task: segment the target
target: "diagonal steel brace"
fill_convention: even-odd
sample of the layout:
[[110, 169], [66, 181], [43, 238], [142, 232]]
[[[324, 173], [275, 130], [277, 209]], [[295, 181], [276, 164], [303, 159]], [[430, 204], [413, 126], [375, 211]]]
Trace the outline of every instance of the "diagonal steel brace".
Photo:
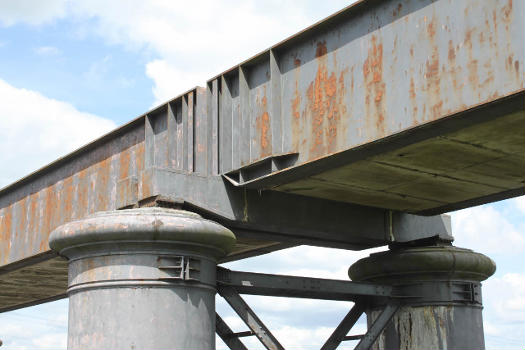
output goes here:
[[284, 348], [277, 340], [269, 330], [257, 316], [254, 311], [250, 308], [237, 292], [233, 288], [226, 286], [218, 286], [218, 293], [222, 296], [245, 323], [264, 346], [269, 350], [284, 350]]
[[365, 305], [362, 303], [355, 303], [351, 310], [349, 312], [344, 318], [321, 348], [321, 350], [335, 350], [345, 338], [345, 337], [358, 320], [359, 318], [365, 310]]
[[216, 332], [219, 336], [224, 342], [231, 350], [248, 350], [246, 347], [229, 327], [220, 316], [216, 312]]
[[389, 304], [386, 305], [381, 313], [370, 327], [359, 343], [357, 345], [354, 350], [368, 350], [373, 344], [378, 337], [388, 324], [394, 315], [400, 307], [400, 303], [397, 301], [391, 300]]

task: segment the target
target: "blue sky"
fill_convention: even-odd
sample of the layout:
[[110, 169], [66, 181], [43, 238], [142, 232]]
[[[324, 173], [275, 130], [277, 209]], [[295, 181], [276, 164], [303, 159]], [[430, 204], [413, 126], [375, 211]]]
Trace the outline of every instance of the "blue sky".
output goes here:
[[[150, 108], [196, 85], [203, 85], [207, 79], [347, 5], [345, 1], [310, 1], [289, 0], [284, 3], [274, 0], [260, 2], [250, 1], [203, 0], [198, 2], [152, 1], [110, 1], [30, 0], [0, 1], [0, 149], [9, 150], [0, 154], [0, 164], [11, 164], [0, 172], [0, 188], [146, 111]], [[452, 213], [456, 245], [476, 250], [493, 258], [499, 266], [496, 274], [484, 284], [484, 318], [487, 349], [523, 349], [525, 340], [525, 200], [520, 198]], [[248, 297], [249, 301], [287, 348], [315, 349], [319, 347], [350, 307], [348, 303], [257, 297]], [[4, 342], [3, 349], [65, 349], [67, 328], [67, 300], [60, 301], [0, 315], [0, 337]], [[369, 253], [306, 247], [299, 247], [230, 264], [233, 269], [332, 278], [347, 279], [347, 269], [353, 262]], [[218, 297], [218, 309], [232, 327], [241, 330], [242, 324]], [[254, 348], [261, 348], [257, 343], [247, 343]], [[357, 332], [365, 330], [360, 321]]]

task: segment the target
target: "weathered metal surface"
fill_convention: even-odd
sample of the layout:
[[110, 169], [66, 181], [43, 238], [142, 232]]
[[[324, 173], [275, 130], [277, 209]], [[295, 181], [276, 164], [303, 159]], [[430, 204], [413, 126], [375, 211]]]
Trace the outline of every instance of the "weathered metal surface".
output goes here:
[[[48, 251], [48, 238], [51, 231], [61, 224], [80, 218], [97, 211], [116, 209], [119, 203], [125, 203], [137, 196], [137, 183], [129, 180], [136, 177], [144, 168], [144, 130], [142, 125], [132, 123], [121, 130], [124, 134], [119, 137], [107, 137], [85, 149], [79, 151], [77, 156], [59, 160], [55, 166], [51, 166], [31, 175], [17, 183], [2, 190], [0, 197], [0, 265], [4, 265]], [[117, 188], [122, 189], [117, 193]]]
[[[482, 315], [482, 308], [469, 306], [423, 306], [419, 307], [401, 307], [393, 317], [390, 323], [372, 346], [370, 350], [392, 350], [401, 349], [414, 350], [418, 349], [441, 350], [472, 350], [485, 349]], [[368, 326], [378, 317], [380, 311], [375, 310], [368, 313]]]
[[50, 245], [56, 252], [69, 259], [68, 297], [69, 301], [68, 349], [202, 349], [215, 350], [215, 283], [217, 259], [223, 257], [234, 246], [235, 238], [231, 231], [196, 214], [179, 210], [152, 208], [134, 209], [99, 213], [81, 220], [68, 223], [59, 227], [51, 234]]
[[234, 229], [240, 240], [230, 260], [299, 244], [343, 247], [354, 249], [427, 238], [433, 235], [451, 236], [440, 218], [423, 219], [390, 210], [429, 215], [523, 194], [525, 180], [525, 92], [524, 59], [525, 5], [523, 1], [370, 0], [359, 2], [208, 81], [205, 87], [192, 89], [96, 141], [0, 191], [0, 266], [28, 265], [32, 256], [49, 253], [48, 232], [60, 225], [98, 211], [141, 206], [153, 197], [166, 195]]
[[[393, 209], [423, 214], [433, 214], [501, 199], [522, 194], [525, 175], [525, 114], [521, 111], [482, 123], [478, 120], [478, 124], [464, 128], [460, 131], [446, 133], [390, 151], [386, 151], [327, 171], [323, 171], [307, 178], [285, 184], [274, 188], [286, 192], [355, 203], [372, 206], [382, 206]], [[525, 96], [520, 96], [520, 104], [524, 103]], [[472, 117], [479, 117], [478, 113], [473, 113]]]
[[401, 248], [383, 252], [375, 253], [354, 263], [349, 270], [351, 280], [382, 283], [394, 283], [399, 286], [406, 282], [421, 281], [439, 281], [447, 279], [462, 281], [480, 282], [491, 276], [496, 270], [496, 266], [493, 260], [483, 254], [474, 252], [472, 250], [446, 245]]
[[[394, 349], [484, 349], [481, 290], [480, 282], [491, 276], [495, 271], [495, 264], [490, 258], [470, 250], [447, 246], [429, 246], [394, 250], [373, 254], [353, 264], [348, 271], [351, 279], [362, 282], [372, 282], [395, 286], [394, 294], [416, 295], [420, 298], [404, 299], [401, 310], [394, 315], [391, 323], [383, 330], [374, 334], [374, 339], [368, 339], [368, 345], [373, 343], [372, 350]], [[372, 300], [367, 311], [369, 333], [381, 316], [382, 305], [380, 300]]]
[[[278, 152], [294, 152], [299, 155], [293, 168], [285, 170], [267, 168], [256, 181], [240, 179], [240, 185], [256, 188], [267, 188], [316, 197], [412, 212], [436, 213], [524, 193], [525, 166], [524, 61], [524, 2], [471, 0], [459, 2], [439, 1], [366, 1], [346, 10], [224, 73], [213, 81], [221, 81], [228, 91], [237, 91], [256, 98], [236, 101], [236, 95], [222, 94], [220, 101], [223, 105], [240, 104], [239, 108], [225, 110], [225, 116], [229, 120], [268, 120], [270, 125], [254, 122], [238, 132], [243, 142], [243, 153], [223, 158], [221, 171], [237, 173], [237, 164], [249, 166], [268, 155], [261, 151], [268, 138], [283, 147]], [[519, 107], [508, 115], [501, 111], [491, 114], [489, 122], [479, 125], [483, 120], [477, 117], [468, 124], [452, 125], [449, 119], [457, 119], [457, 114], [518, 93]], [[408, 132], [417, 132], [417, 141], [430, 140], [412, 145], [408, 140], [385, 140], [379, 150], [365, 152], [373, 142]], [[419, 127], [438, 122], [433, 128], [441, 130], [438, 139]], [[231, 149], [240, 139], [232, 138], [227, 128], [222, 135]], [[261, 101], [272, 106], [271, 113], [261, 107]], [[275, 127], [280, 131], [275, 136], [267, 133]], [[354, 157], [341, 156], [356, 149]], [[316, 166], [325, 157], [334, 158]]]
[[446, 215], [430, 217], [423, 217], [380, 209], [306, 197], [272, 191], [264, 191], [248, 190], [232, 186], [219, 177], [205, 177], [189, 174], [184, 174], [166, 169], [153, 168], [143, 172], [142, 182], [154, 193], [161, 193], [174, 200], [182, 198], [190, 209], [213, 214], [213, 218], [230, 228], [240, 237], [249, 237], [300, 244], [306, 244], [353, 249], [361, 249], [393, 242], [405, 242], [411, 240], [435, 237], [446, 240], [452, 240], [450, 218]]
[[385, 298], [393, 295], [391, 286], [369, 283], [364, 283], [336, 280], [278, 275], [232, 271], [222, 268], [218, 269], [217, 283], [221, 286], [226, 286], [242, 294], [274, 296], [290, 296], [302, 298], [350, 301], [365, 297], [372, 297]]
[[[283, 145], [279, 152], [299, 152], [298, 164], [362, 145], [522, 91], [524, 87], [523, 3], [508, 1], [482, 1], [474, 0], [458, 2], [430, 1], [365, 1], [339, 13], [319, 24], [226, 72], [211, 81], [222, 81], [228, 91], [239, 91], [240, 101], [235, 101], [237, 94], [221, 94], [220, 104], [228, 106], [238, 102], [240, 107], [226, 110], [223, 116], [234, 121], [249, 118], [252, 122], [240, 129], [240, 138], [231, 138], [229, 128], [223, 129], [224, 136], [234, 145], [246, 139], [238, 155], [243, 166], [269, 155], [270, 140]], [[225, 158], [221, 163], [221, 172], [237, 168], [231, 158]], [[273, 124], [279, 124], [281, 131], [278, 135], [271, 135]], [[264, 107], [275, 105], [281, 108], [271, 109]], [[281, 84], [271, 84], [275, 80]]]

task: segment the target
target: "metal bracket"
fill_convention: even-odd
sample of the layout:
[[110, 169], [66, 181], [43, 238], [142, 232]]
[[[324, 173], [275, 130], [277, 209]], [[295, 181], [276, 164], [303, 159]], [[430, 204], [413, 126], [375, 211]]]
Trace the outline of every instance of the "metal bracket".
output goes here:
[[411, 305], [423, 304], [426, 305], [441, 305], [439, 304], [447, 305], [459, 303], [464, 304], [469, 304], [482, 305], [481, 284], [476, 282], [456, 281], [433, 281], [421, 281], [394, 286], [392, 296], [394, 298], [403, 300], [404, 304]]
[[456, 302], [470, 303], [477, 304], [482, 304], [481, 291], [481, 287], [480, 283], [462, 282], [451, 282], [452, 286], [451, 287], [451, 292], [456, 298], [452, 299]]
[[294, 152], [286, 153], [269, 156], [245, 166], [223, 174], [223, 177], [236, 187], [242, 186], [243, 187], [258, 188], [258, 180], [262, 179], [276, 172], [278, 172], [294, 165], [298, 158], [298, 153]]
[[200, 260], [196, 258], [187, 256], [160, 256], [157, 258], [158, 264], [158, 268], [161, 272], [159, 279], [165, 281], [189, 281], [200, 282]]

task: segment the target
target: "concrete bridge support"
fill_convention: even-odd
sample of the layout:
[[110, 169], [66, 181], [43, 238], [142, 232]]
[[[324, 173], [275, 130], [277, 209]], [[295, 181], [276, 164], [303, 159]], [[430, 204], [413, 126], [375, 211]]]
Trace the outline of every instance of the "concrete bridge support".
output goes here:
[[[485, 348], [482, 318], [481, 282], [491, 276], [495, 271], [496, 266], [491, 259], [481, 254], [448, 245], [422, 247], [400, 248], [371, 255], [353, 264], [349, 270], [349, 276], [354, 281], [381, 283], [394, 286], [394, 294], [399, 296], [410, 295], [411, 297], [404, 299], [403, 305], [397, 312], [371, 348], [375, 350], [416, 350], [420, 349], [433, 350], [441, 349], [452, 350], [479, 350]], [[381, 305], [370, 305], [367, 314], [369, 327], [379, 317]]]
[[217, 259], [225, 256], [235, 243], [235, 237], [231, 231], [194, 213], [178, 210], [158, 208], [142, 208], [98, 213], [81, 220], [68, 223], [56, 229], [50, 237], [50, 247], [69, 260], [69, 281], [68, 285], [69, 311], [68, 350], [128, 349], [215, 349], [215, 315], [216, 269]]

